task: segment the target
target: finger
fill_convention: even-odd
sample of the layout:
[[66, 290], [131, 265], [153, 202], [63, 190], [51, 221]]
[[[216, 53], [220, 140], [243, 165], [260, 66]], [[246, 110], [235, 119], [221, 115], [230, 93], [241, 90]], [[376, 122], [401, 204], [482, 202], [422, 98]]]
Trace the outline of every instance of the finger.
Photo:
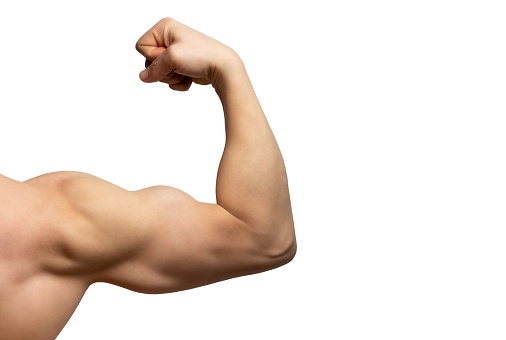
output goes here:
[[209, 85], [210, 83], [210, 82], [204, 79], [200, 78], [192, 78], [192, 81], [197, 84], [202, 85]]
[[145, 82], [149, 83], [159, 81], [166, 77], [173, 70], [171, 67], [171, 61], [168, 53], [168, 49], [164, 50], [158, 57], [151, 62], [148, 67], [139, 74], [140, 79]]
[[[170, 20], [166, 18], [161, 20], [150, 29], [144, 34], [139, 39], [136, 44], [136, 50], [149, 60], [153, 60], [168, 46], [165, 44], [165, 40], [166, 28], [168, 27]], [[162, 49], [162, 51], [159, 50]]]
[[173, 71], [170, 73], [159, 82], [162, 82], [168, 84], [176, 84], [182, 81], [185, 76], [175, 73]]
[[[173, 76], [177, 74], [173, 71], [170, 72], [170, 73], [165, 76], [162, 80], [159, 81], [163, 82], [166, 82], [173, 77]], [[145, 67], [148, 68], [152, 63], [152, 62], [146, 59], [145, 63]], [[179, 76], [175, 82], [179, 82], [182, 78], [184, 76], [180, 75]]]
[[178, 91], [188, 91], [192, 84], [192, 78], [190, 77], [184, 77], [182, 81], [176, 84], [171, 84], [169, 85], [171, 89]]

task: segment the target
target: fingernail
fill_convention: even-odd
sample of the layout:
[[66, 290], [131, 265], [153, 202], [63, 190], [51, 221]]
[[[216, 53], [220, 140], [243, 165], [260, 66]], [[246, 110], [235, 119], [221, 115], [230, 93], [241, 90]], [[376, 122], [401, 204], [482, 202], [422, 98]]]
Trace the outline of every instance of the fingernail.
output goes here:
[[149, 73], [148, 73], [147, 69], [146, 69], [142, 71], [139, 76], [142, 81], [146, 81], [149, 77]]

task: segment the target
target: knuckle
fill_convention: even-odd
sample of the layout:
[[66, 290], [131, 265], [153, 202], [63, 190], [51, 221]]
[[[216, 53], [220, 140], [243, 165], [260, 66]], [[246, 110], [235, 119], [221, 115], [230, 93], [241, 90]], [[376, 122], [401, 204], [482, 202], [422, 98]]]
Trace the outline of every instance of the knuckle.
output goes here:
[[162, 19], [161, 18], [160, 23], [162, 23], [168, 25], [174, 22], [175, 20], [169, 17], [166, 17]]
[[153, 79], [159, 77], [159, 71], [158, 62], [154, 61], [147, 67], [149, 78]]
[[141, 47], [140, 40], [136, 42], [135, 47], [136, 51], [140, 53], [141, 51]]
[[[149, 67], [149, 69], [154, 71], [158, 69], [159, 61], [156, 59], [152, 61], [147, 67]], [[147, 62], [146, 63], [147, 65]]]

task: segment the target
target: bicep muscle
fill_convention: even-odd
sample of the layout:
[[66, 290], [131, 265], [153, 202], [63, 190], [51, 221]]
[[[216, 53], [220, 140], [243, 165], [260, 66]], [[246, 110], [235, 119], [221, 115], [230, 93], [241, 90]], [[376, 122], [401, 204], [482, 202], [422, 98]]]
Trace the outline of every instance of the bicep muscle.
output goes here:
[[263, 271], [267, 263], [263, 255], [259, 252], [252, 234], [245, 224], [218, 205], [198, 202], [182, 191], [169, 187], [152, 187], [134, 193], [140, 203], [138, 209], [143, 218], [140, 228], [146, 230], [149, 235], [143, 235], [144, 243], [136, 255], [118, 264], [104, 273], [104, 281], [119, 285], [132, 290], [150, 293], [172, 292], [196, 287], [231, 278]]

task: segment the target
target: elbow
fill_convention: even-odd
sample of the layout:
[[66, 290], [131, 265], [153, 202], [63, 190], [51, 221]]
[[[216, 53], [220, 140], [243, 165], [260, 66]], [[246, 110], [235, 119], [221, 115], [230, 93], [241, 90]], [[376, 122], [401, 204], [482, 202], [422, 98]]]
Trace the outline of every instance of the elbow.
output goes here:
[[295, 235], [290, 245], [283, 253], [280, 257], [280, 259], [282, 264], [280, 265], [284, 265], [290, 262], [294, 259], [297, 252], [297, 243], [295, 237]]
[[290, 262], [294, 259], [297, 252], [297, 243], [293, 224], [280, 228], [278, 225], [277, 231], [274, 236], [272, 235], [265, 237], [261, 243], [260, 247], [263, 254], [274, 267], [280, 267]]
[[297, 250], [297, 244], [295, 238], [294, 238], [290, 245], [285, 247], [285, 248], [278, 249], [277, 252], [271, 252], [269, 255], [271, 263], [274, 268], [277, 268], [285, 265], [291, 262], [295, 257]]

